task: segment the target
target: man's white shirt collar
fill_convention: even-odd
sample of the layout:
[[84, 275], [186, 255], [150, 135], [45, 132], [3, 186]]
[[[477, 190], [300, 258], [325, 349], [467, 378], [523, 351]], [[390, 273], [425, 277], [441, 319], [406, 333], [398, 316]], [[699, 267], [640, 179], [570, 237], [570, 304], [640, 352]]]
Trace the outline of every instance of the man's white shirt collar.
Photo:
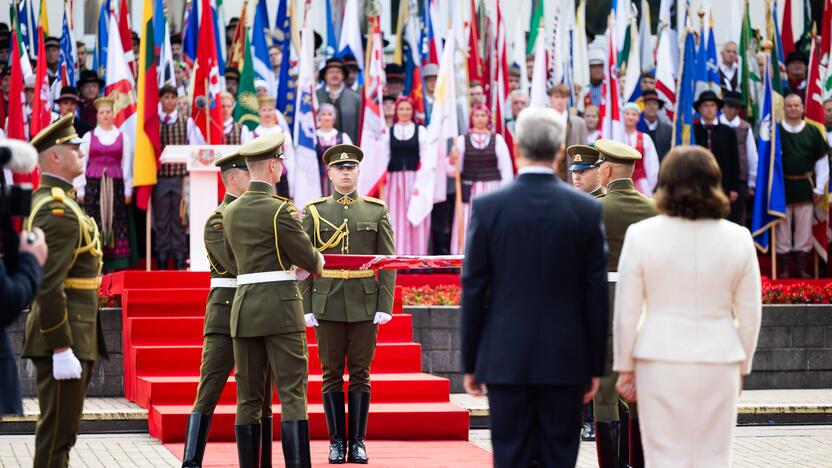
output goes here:
[[789, 124], [784, 120], [782, 123], [784, 129], [790, 133], [798, 133], [802, 131], [804, 129], [805, 125], [805, 121], [802, 120], [798, 125], [794, 126], [793, 126]]
[[549, 167], [537, 165], [530, 165], [522, 167], [518, 171], [518, 175], [525, 174], [549, 174], [554, 175], [554, 170]]

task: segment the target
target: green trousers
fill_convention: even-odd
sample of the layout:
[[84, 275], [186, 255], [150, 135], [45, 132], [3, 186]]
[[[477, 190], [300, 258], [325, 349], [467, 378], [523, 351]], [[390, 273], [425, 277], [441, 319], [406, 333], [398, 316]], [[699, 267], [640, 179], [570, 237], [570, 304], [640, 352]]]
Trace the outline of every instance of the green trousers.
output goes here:
[[610, 336], [608, 344], [607, 360], [605, 368], [605, 375], [601, 378], [598, 392], [595, 395], [593, 401], [594, 417], [596, 422], [608, 422], [619, 421], [620, 417], [620, 409], [627, 409], [630, 414], [630, 418], [637, 418], [637, 406], [635, 402], [629, 403], [622, 400], [616, 388], [618, 374], [612, 370], [613, 359], [612, 348], [612, 339]]
[[32, 358], [37, 374], [37, 393], [40, 411], [35, 431], [35, 450], [33, 468], [66, 468], [69, 463], [69, 453], [76, 441], [83, 412], [83, 404], [91, 376], [94, 361], [81, 361], [82, 375], [80, 379], [56, 380], [53, 377], [52, 358]]
[[288, 334], [259, 337], [232, 338], [237, 390], [237, 402], [236, 425], [259, 424], [266, 394], [268, 370], [270, 365], [282, 410], [281, 421], [308, 420], [307, 411], [308, 356], [306, 336], [303, 331]]
[[322, 393], [342, 392], [344, 384], [343, 379], [345, 364], [349, 368], [349, 391], [370, 392], [370, 367], [374, 356], [378, 326], [371, 321], [353, 322], [341, 322], [321, 320], [315, 330], [318, 344], [318, 352], [321, 363], [323, 382]]
[[[200, 379], [194, 405], [193, 412], [212, 415], [214, 411], [229, 376], [234, 366], [233, 344], [231, 336], [220, 334], [209, 334], [204, 336], [200, 375]], [[273, 390], [271, 374], [267, 369], [264, 385], [264, 396], [262, 410], [262, 417], [267, 417], [271, 415], [271, 406]]]

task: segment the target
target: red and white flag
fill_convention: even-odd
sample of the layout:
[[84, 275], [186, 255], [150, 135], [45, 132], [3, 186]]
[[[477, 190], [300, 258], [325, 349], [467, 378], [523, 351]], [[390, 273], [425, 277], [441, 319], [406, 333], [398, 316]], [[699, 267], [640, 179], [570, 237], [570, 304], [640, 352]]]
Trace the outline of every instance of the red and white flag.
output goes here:
[[600, 108], [600, 114], [599, 129], [603, 138], [619, 141], [624, 141], [624, 131], [620, 111], [620, 100], [617, 63], [616, 59], [617, 53], [613, 39], [612, 28], [608, 28], [607, 34], [608, 52], [607, 60], [605, 62], [605, 75], [602, 90], [602, 100]]
[[496, 83], [492, 90], [492, 100], [494, 111], [495, 127], [496, 133], [501, 134], [504, 138], [511, 154], [513, 166], [514, 166], [513, 141], [513, 136], [505, 124], [505, 117], [507, 114], [505, 107], [510, 93], [508, 85], [508, 56], [506, 40], [506, 29], [505, 24], [499, 0], [496, 5], [496, 48], [495, 73]]
[[[117, 31], [120, 38], [124, 55], [124, 60], [129, 64], [129, 68], [134, 79], [137, 75], [137, 66], [135, 54], [133, 52], [132, 37], [132, 33], [130, 29], [129, 5], [127, 0], [121, 0], [119, 8], [119, 13], [117, 30], [110, 28], [109, 31]], [[110, 36], [114, 35], [111, 32]], [[108, 44], [108, 50], [110, 50]]]
[[363, 105], [363, 119], [360, 136], [360, 145], [366, 155], [362, 162], [361, 175], [358, 189], [361, 194], [372, 196], [378, 195], [386, 177], [386, 172], [389, 161], [389, 145], [384, 143], [384, 134], [388, 131], [383, 113], [383, 90], [386, 80], [384, 68], [383, 46], [379, 21], [379, 17], [371, 17], [370, 21], [371, 27], [369, 61], [366, 65], [365, 73], [366, 77], [364, 88]]
[[[202, 0], [201, 11], [202, 19], [200, 23], [197, 57], [194, 66], [193, 81], [193, 93], [194, 99], [191, 112], [196, 125], [208, 145], [221, 144], [224, 129], [220, 98], [219, 95], [222, 90], [215, 38], [214, 23], [212, 16], [212, 11], [209, 0]], [[196, 101], [204, 99], [204, 106], [198, 106]], [[210, 121], [210, 132], [208, 127]]]
[[[113, 109], [114, 115], [114, 125], [130, 137], [130, 141], [135, 142], [136, 114], [137, 103], [135, 93], [135, 84], [132, 72], [129, 67], [122, 44], [120, 34], [108, 34], [108, 50], [105, 83], [105, 95], [115, 100]], [[118, 31], [118, 22], [115, 12], [111, 12], [109, 24], [110, 31]]]
[[[30, 134], [30, 138], [34, 136], [50, 124], [51, 116], [50, 110], [52, 106], [52, 97], [50, 90], [47, 72], [46, 60], [37, 60], [36, 66], [34, 94], [32, 106], [32, 113], [29, 130]], [[40, 25], [37, 32], [38, 36], [38, 57], [45, 57], [43, 29]]]
[[675, 68], [673, 64], [672, 45], [672, 41], [676, 36], [671, 34], [668, 26], [664, 25], [660, 30], [656, 55], [656, 89], [657, 93], [664, 103], [663, 108], [671, 121], [673, 121], [676, 101], [676, 91]]
[[[824, 115], [823, 100], [824, 92], [822, 83], [824, 79], [823, 72], [822, 59], [825, 55], [828, 61], [829, 51], [829, 39], [820, 37], [813, 38], [809, 62], [806, 95], [805, 118], [807, 122], [816, 126], [823, 136], [827, 134], [824, 125]], [[813, 218], [812, 239], [814, 247], [821, 260], [827, 262], [827, 253], [829, 233], [829, 182], [822, 188], [824, 196], [820, 202], [814, 204]], [[829, 18], [825, 13], [824, 17], [828, 20]], [[828, 30], [828, 25], [823, 27]], [[823, 50], [824, 46], [828, 50]]]

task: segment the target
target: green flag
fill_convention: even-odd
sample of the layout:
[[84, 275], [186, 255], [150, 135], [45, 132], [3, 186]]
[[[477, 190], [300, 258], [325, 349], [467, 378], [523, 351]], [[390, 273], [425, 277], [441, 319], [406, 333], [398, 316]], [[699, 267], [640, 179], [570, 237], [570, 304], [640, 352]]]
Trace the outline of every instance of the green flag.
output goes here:
[[803, 20], [804, 26], [803, 32], [796, 44], [796, 49], [803, 53], [805, 57], [809, 57], [811, 53], [812, 40], [813, 36], [813, 23], [810, 4], [809, 5], [809, 0], [804, 0], [804, 22]]
[[535, 50], [537, 36], [539, 32], [539, 28], [543, 26], [543, 0], [532, 0], [533, 4], [533, 8], [530, 22], [529, 37], [527, 41], [527, 50], [526, 52], [527, 56], [532, 55]]
[[258, 111], [259, 107], [254, 83], [255, 75], [253, 68], [253, 62], [249, 40], [249, 32], [246, 27], [243, 49], [244, 54], [238, 87], [238, 94], [237, 103], [234, 112], [234, 120], [253, 130], [259, 125], [260, 121]]
[[753, 99], [752, 92], [752, 76], [754, 76], [758, 82], [760, 78], [759, 72], [755, 73], [757, 66], [755, 50], [751, 47], [752, 39], [752, 33], [750, 23], [748, 0], [744, 1], [744, 9], [738, 53], [741, 67], [740, 71], [741, 89], [742, 98], [746, 105], [746, 120], [750, 123], [755, 123], [757, 114], [756, 103]]

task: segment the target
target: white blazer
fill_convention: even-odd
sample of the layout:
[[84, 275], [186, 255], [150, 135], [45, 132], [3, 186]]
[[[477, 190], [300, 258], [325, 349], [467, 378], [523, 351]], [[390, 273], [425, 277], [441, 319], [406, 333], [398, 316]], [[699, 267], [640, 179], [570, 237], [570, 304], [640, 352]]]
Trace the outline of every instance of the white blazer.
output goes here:
[[614, 371], [634, 371], [634, 359], [695, 363], [740, 363], [743, 375], [750, 373], [761, 322], [761, 279], [753, 240], [747, 229], [725, 220], [691, 220], [661, 215], [631, 225], [626, 233], [619, 264], [614, 313]]

